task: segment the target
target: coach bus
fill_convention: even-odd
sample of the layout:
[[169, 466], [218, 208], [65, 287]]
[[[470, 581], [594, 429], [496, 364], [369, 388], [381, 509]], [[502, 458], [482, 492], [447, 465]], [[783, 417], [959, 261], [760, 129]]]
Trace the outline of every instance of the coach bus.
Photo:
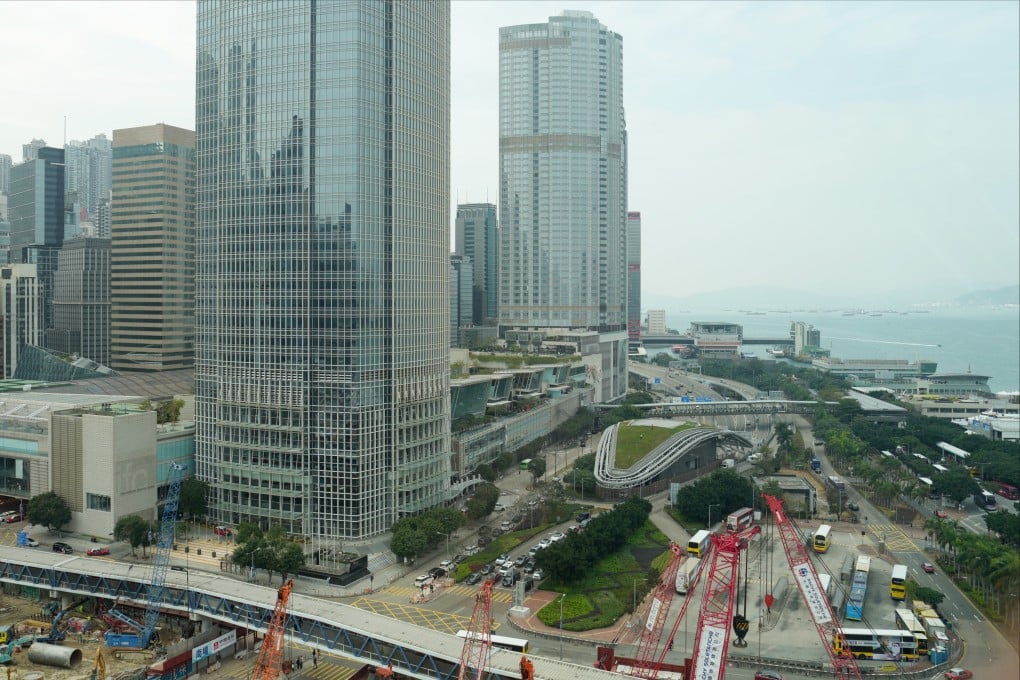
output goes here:
[[814, 533], [812, 542], [813, 548], [816, 553], [826, 553], [830, 547], [831, 525], [823, 524]]
[[[918, 648], [919, 641], [912, 632], [903, 630], [858, 628], [843, 628], [841, 638], [838, 633], [834, 635], [833, 649], [837, 655], [844, 653], [844, 639], [848, 651], [856, 658], [886, 661], [916, 660], [923, 655]], [[925, 649], [928, 644], [925, 639]]]
[[893, 567], [890, 585], [890, 595], [892, 599], [900, 601], [904, 600], [906, 596], [906, 591], [905, 586], [908, 576], [907, 565], [897, 564]]
[[728, 532], [738, 532], [749, 527], [752, 523], [754, 513], [753, 509], [745, 507], [730, 514], [726, 520], [726, 527]]
[[[528, 653], [529, 643], [526, 639], [497, 635], [489, 635], [492, 646], [498, 647], [522, 653]], [[466, 630], [459, 630], [456, 635], [463, 639], [467, 638], [469, 634]], [[479, 638], [479, 633], [475, 633], [471, 636], [475, 639]]]
[[707, 554], [710, 542], [710, 532], [706, 530], [700, 530], [693, 535], [688, 544], [687, 549], [688, 554], [698, 558], [704, 558]]

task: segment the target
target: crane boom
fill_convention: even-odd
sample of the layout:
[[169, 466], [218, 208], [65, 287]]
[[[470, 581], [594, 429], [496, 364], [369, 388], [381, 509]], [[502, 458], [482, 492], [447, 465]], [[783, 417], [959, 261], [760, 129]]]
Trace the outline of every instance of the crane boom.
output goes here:
[[[148, 648], [157, 623], [165, 587], [165, 582], [177, 517], [184, 466], [173, 462], [170, 467], [170, 483], [164, 507], [157, 547], [153, 557], [153, 572], [151, 581], [147, 591], [147, 602], [143, 625], [134, 624], [138, 631], [137, 633], [122, 634], [109, 631], [105, 637], [106, 644], [111, 647]], [[118, 613], [118, 618], [126, 618]]]
[[652, 605], [642, 632], [640, 643], [636, 658], [637, 662], [633, 672], [636, 677], [655, 678], [661, 665], [654, 662], [661, 638], [664, 622], [669, 610], [676, 588], [675, 583], [676, 575], [685, 553], [684, 549], [676, 543], [670, 543], [671, 558], [663, 572], [655, 590]]
[[760, 527], [754, 526], [744, 532], [727, 534], [711, 534], [710, 538], [714, 548], [707, 582], [703, 595], [703, 605], [693, 645], [690, 677], [699, 680], [722, 679], [728, 653], [733, 609], [738, 578], [739, 552], [747, 547], [748, 538], [760, 532]]
[[278, 680], [281, 673], [281, 666], [288, 601], [293, 588], [293, 580], [289, 580], [278, 590], [276, 602], [256, 663], [251, 676], [251, 680]]
[[861, 678], [861, 671], [845, 643], [839, 646], [844, 652], [838, 654], [834, 651], [833, 644], [834, 639], [843, 637], [842, 630], [819, 583], [818, 576], [810, 557], [805, 548], [803, 539], [784, 509], [782, 500], [764, 493], [763, 498], [767, 503], [775, 521], [794, 578], [811, 614], [812, 618], [821, 641], [831, 660], [836, 678]]
[[[484, 680], [491, 649], [491, 630], [492, 626], [491, 605], [492, 591], [494, 584], [494, 580], [486, 578], [476, 595], [475, 605], [462, 648], [458, 673], [458, 680]], [[522, 674], [526, 668], [522, 665]]]

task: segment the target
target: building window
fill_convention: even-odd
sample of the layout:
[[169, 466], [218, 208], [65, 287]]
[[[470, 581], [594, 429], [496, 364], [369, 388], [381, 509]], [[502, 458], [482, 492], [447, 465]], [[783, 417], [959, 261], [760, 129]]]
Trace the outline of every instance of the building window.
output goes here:
[[111, 509], [111, 500], [109, 496], [86, 493], [87, 507], [90, 510], [96, 510], [109, 512]]

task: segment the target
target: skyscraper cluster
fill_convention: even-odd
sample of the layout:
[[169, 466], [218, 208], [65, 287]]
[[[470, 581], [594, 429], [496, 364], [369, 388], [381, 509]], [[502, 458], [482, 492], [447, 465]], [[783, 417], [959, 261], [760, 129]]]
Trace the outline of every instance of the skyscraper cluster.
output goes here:
[[216, 522], [273, 524], [311, 539], [316, 562], [330, 564], [334, 542], [380, 535], [396, 520], [442, 504], [451, 485], [449, 347], [468, 345], [472, 326], [499, 333], [571, 334], [601, 349], [596, 400], [618, 398], [626, 389], [626, 351], [640, 327], [640, 215], [627, 207], [627, 135], [623, 102], [622, 39], [588, 12], [568, 11], [545, 22], [499, 30], [499, 203], [465, 203], [456, 207], [454, 255], [450, 251], [450, 5], [446, 2], [384, 3], [355, 0], [294, 4], [199, 0], [197, 18], [195, 132], [163, 124], [129, 128], [54, 149], [38, 138], [24, 145], [21, 164], [0, 155], [0, 192], [6, 193], [11, 263], [4, 278], [5, 312], [22, 320], [5, 335], [5, 376], [14, 371], [18, 343], [42, 344], [63, 355], [83, 354], [118, 371], [155, 371], [194, 367], [197, 475], [211, 484], [210, 515]]

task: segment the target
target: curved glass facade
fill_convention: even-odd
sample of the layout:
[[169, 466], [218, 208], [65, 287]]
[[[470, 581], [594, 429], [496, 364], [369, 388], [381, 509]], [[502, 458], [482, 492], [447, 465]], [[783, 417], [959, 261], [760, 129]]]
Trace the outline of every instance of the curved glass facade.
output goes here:
[[237, 2], [199, 1], [196, 80], [197, 218], [196, 458], [198, 474], [213, 486], [212, 515], [218, 522], [276, 524], [313, 540], [316, 563], [328, 563], [334, 541], [366, 538], [387, 531], [393, 520], [442, 503], [449, 484], [449, 6], [447, 2], [312, 1]]

